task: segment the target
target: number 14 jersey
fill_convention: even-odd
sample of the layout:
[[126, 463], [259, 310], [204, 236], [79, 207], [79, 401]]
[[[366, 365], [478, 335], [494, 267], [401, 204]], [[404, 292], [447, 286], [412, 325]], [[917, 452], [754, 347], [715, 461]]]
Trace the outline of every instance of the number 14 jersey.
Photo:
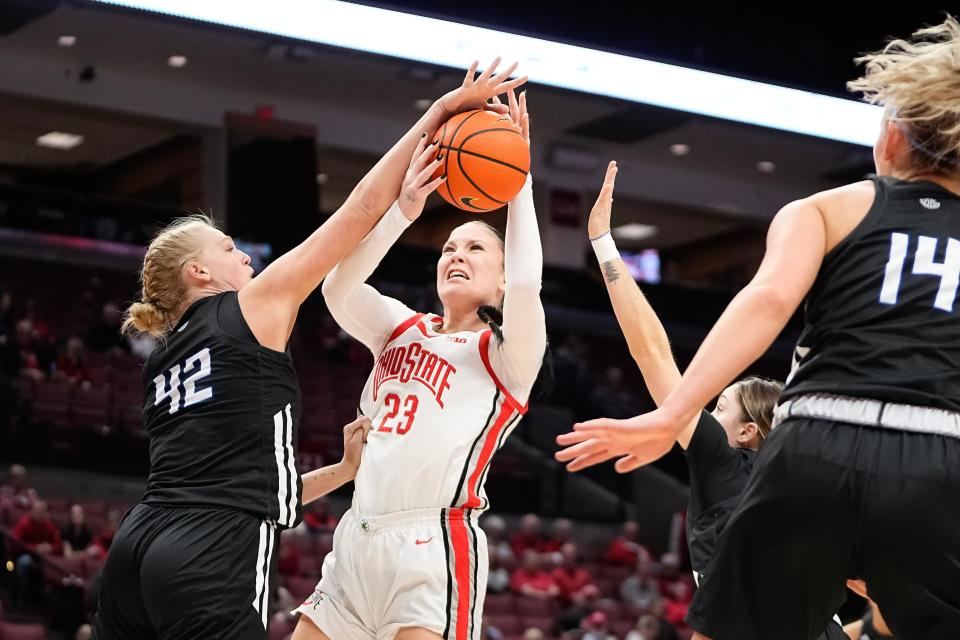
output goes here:
[[373, 369], [363, 390], [360, 410], [371, 419], [372, 426], [357, 475], [353, 507], [362, 515], [376, 515], [425, 508], [460, 508], [484, 510], [489, 506], [484, 487], [491, 460], [527, 410], [496, 375], [489, 359], [489, 349], [496, 348], [491, 330], [450, 334], [436, 333], [442, 317], [417, 314], [404, 321], [393, 332], [375, 358]]
[[783, 398], [810, 393], [828, 393], [960, 411], [960, 305], [956, 304], [960, 274], [960, 196], [933, 183], [872, 176], [876, 192], [874, 203], [860, 224], [825, 257], [805, 305], [806, 326], [799, 338], [792, 371], [784, 391]]

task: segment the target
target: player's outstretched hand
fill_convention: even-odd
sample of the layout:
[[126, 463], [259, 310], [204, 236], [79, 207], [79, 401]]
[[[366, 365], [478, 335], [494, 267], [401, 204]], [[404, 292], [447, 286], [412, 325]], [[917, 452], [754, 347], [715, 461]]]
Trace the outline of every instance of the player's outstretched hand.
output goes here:
[[350, 469], [355, 473], [360, 463], [364, 444], [367, 440], [367, 436], [372, 426], [370, 420], [366, 416], [361, 416], [344, 427], [344, 451], [342, 460], [342, 464]]
[[414, 152], [403, 181], [398, 199], [398, 203], [402, 213], [410, 221], [416, 220], [422, 212], [427, 197], [442, 184], [447, 176], [441, 175], [432, 180], [432, 176], [443, 163], [443, 154], [438, 152], [437, 145], [433, 142], [428, 142], [425, 133], [421, 138]]
[[[514, 125], [521, 134], [529, 146], [530, 143], [530, 120], [527, 108], [526, 91], [522, 91], [518, 99], [513, 89], [506, 91], [508, 102], [508, 113]], [[487, 109], [503, 107], [499, 97], [495, 96], [491, 99]]]
[[477, 77], [478, 62], [473, 62], [467, 72], [461, 86], [449, 92], [440, 98], [437, 103], [445, 115], [445, 119], [462, 112], [477, 109], [488, 109], [505, 114], [509, 111], [506, 105], [499, 104], [493, 104], [489, 102], [493, 97], [519, 87], [527, 81], [527, 76], [522, 76], [511, 80], [510, 76], [516, 69], [519, 64], [515, 62], [500, 73], [494, 73], [502, 60], [498, 57]]
[[609, 161], [603, 185], [597, 199], [590, 213], [588, 223], [588, 237], [595, 240], [610, 231], [613, 194], [618, 167], [616, 161]]
[[555, 454], [557, 461], [568, 463], [566, 468], [572, 473], [618, 457], [615, 467], [618, 472], [625, 473], [656, 460], [666, 454], [672, 447], [678, 434], [693, 417], [675, 416], [661, 408], [647, 414], [624, 420], [602, 418], [574, 425], [574, 431], [557, 436], [557, 444], [566, 447]]

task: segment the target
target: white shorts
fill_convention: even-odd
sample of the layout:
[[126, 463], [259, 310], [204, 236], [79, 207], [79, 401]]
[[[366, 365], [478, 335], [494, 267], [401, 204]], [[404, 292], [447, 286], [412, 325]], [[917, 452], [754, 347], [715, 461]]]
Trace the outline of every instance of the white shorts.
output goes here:
[[437, 508], [402, 512], [372, 517], [363, 517], [350, 510], [344, 515], [334, 534], [333, 549], [324, 560], [321, 580], [313, 594], [296, 611], [306, 616], [332, 640], [391, 640], [403, 628], [418, 627], [433, 631], [447, 640], [480, 640], [481, 621], [489, 567], [486, 538], [470, 510]]

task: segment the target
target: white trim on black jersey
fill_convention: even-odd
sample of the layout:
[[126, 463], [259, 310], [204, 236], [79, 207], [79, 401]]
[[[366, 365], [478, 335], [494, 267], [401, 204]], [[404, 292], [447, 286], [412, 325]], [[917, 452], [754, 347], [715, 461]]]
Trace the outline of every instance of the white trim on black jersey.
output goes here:
[[291, 407], [289, 402], [284, 409], [274, 414], [274, 447], [278, 476], [278, 491], [277, 495], [278, 505], [278, 524], [288, 527], [292, 526], [295, 522], [298, 504], [296, 472], [292, 440], [293, 436], [293, 423]]
[[257, 556], [255, 597], [251, 605], [261, 616], [262, 623], [265, 631], [267, 627], [267, 614], [269, 607], [269, 581], [273, 550], [275, 545], [276, 525], [270, 522], [264, 521], [260, 524], [259, 535], [259, 542]]

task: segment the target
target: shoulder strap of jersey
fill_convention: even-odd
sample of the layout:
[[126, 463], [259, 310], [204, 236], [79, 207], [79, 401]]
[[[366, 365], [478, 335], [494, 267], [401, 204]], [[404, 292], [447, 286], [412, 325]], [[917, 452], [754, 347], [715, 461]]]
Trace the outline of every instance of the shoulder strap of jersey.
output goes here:
[[419, 322], [426, 314], [422, 313], [417, 313], [400, 323], [393, 331], [384, 343], [381, 352], [388, 345], [413, 326]]
[[478, 342], [480, 355], [482, 361], [488, 373], [491, 377], [496, 385], [504, 395], [507, 402], [516, 410], [521, 414], [525, 414], [528, 408], [528, 404], [521, 404], [509, 391], [496, 374], [490, 362], [489, 355], [490, 339], [493, 332], [489, 329], [482, 332]]

